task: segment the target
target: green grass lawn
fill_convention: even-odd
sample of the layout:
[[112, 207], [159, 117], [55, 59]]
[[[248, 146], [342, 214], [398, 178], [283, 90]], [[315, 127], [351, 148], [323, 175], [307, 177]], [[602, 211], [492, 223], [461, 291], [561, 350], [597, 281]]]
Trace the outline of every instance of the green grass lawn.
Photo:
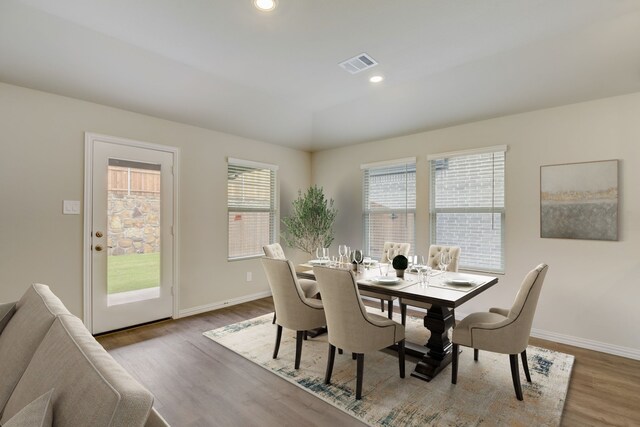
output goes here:
[[160, 253], [151, 253], [147, 254], [134, 254], [114, 256], [110, 256], [108, 260], [108, 294], [112, 294], [122, 292], [149, 288], [159, 286], [160, 280]]

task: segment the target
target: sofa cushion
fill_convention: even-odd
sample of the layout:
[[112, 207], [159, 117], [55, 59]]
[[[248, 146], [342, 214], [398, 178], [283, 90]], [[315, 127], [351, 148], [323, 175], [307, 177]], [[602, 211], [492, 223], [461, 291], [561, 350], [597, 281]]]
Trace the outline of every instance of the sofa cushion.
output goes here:
[[3, 425], [3, 427], [51, 427], [53, 424], [52, 397], [53, 389], [37, 398], [26, 406]]
[[0, 413], [1, 413], [20, 378], [25, 371], [32, 357], [57, 315], [70, 313], [62, 303], [50, 290], [48, 286], [40, 284], [32, 284], [15, 306], [15, 312], [0, 335], [0, 379]]
[[10, 418], [36, 397], [53, 388], [53, 424], [58, 427], [109, 426], [114, 427], [143, 426], [152, 407], [153, 396], [124, 370], [102, 347], [91, 335], [79, 319], [71, 315], [62, 315], [57, 317], [36, 352], [14, 391], [6, 406], [0, 423]]
[[10, 303], [0, 304], [0, 335], [4, 329], [15, 312], [16, 308], [16, 302]]

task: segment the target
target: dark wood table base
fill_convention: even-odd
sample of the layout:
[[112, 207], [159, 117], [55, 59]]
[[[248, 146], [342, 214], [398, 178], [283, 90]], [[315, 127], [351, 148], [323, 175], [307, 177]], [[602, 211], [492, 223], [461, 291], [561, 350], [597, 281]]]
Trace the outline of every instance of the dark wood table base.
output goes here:
[[417, 364], [411, 376], [427, 381], [431, 380], [449, 364], [451, 363], [452, 355], [452, 344], [449, 339], [448, 332], [454, 325], [454, 311], [450, 308], [433, 305], [427, 312], [424, 318], [424, 325], [431, 333], [429, 340], [422, 348], [426, 348], [426, 354], [423, 349], [422, 355], [422, 359]]

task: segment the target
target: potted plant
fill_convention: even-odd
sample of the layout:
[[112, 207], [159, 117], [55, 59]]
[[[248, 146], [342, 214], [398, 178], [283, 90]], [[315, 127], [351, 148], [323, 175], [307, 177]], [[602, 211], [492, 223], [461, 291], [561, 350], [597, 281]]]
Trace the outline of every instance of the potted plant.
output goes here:
[[393, 268], [396, 270], [396, 275], [400, 278], [404, 278], [404, 273], [405, 271], [408, 267], [408, 258], [403, 255], [398, 255], [393, 258], [392, 263]]
[[288, 246], [297, 248], [311, 255], [317, 248], [328, 248], [334, 239], [333, 226], [337, 213], [337, 209], [333, 207], [334, 199], [327, 200], [324, 195], [322, 187], [312, 186], [304, 194], [299, 190], [297, 199], [292, 202], [293, 211], [291, 216], [283, 218], [281, 222], [285, 225], [285, 230], [282, 236], [285, 242]]

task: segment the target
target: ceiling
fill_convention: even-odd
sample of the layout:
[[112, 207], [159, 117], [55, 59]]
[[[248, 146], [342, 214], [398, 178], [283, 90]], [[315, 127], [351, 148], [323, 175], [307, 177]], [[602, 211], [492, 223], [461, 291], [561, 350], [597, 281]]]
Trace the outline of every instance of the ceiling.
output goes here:
[[[272, 143], [312, 151], [412, 133], [509, 114], [640, 91], [640, 0], [317, 0], [281, 0], [273, 13], [256, 11], [251, 0], [1, 0], [0, 5], [0, 81], [80, 99]], [[337, 64], [365, 51], [380, 64], [362, 73], [350, 75]], [[368, 82], [372, 74], [382, 74], [386, 79], [377, 85]]]

